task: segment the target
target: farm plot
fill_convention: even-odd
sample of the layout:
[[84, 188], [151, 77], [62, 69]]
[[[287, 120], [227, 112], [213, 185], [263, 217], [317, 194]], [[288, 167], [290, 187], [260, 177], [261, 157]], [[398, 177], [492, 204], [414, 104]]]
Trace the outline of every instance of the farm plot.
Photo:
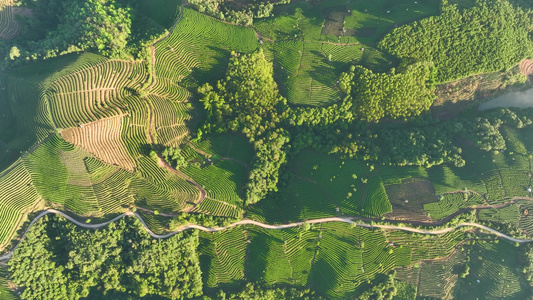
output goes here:
[[361, 215], [367, 217], [378, 217], [384, 214], [391, 212], [393, 209], [388, 197], [384, 186], [381, 177], [377, 176], [369, 177], [368, 183], [364, 185], [364, 195], [362, 200], [362, 204]]
[[197, 188], [177, 175], [169, 172], [165, 169], [159, 167], [155, 161], [146, 157], [139, 158], [139, 166], [140, 176], [131, 181], [131, 192], [135, 197], [137, 202], [143, 205], [146, 205], [153, 209], [163, 209], [167, 211], [179, 211], [187, 204], [197, 201], [199, 192]]
[[393, 22], [385, 17], [381, 17], [374, 14], [356, 10], [352, 10], [344, 20], [344, 25], [345, 31], [344, 36], [339, 39], [343, 42], [354, 42], [356, 41], [364, 43], [375, 43], [393, 27]]
[[21, 29], [21, 27], [16, 20], [16, 14], [27, 14], [31, 12], [20, 7], [14, 7], [14, 0], [2, 0], [0, 3], [0, 39], [11, 39], [17, 36]]
[[519, 226], [520, 218], [521, 215], [519, 205], [514, 204], [507, 207], [496, 209], [488, 209], [480, 210], [478, 214], [478, 219], [485, 221], [496, 222], [504, 224], [511, 224], [517, 227]]
[[203, 168], [193, 167], [181, 168], [184, 173], [192, 178], [198, 183], [203, 186], [210, 198], [225, 202], [232, 205], [242, 206], [243, 200], [243, 187], [245, 183], [246, 171], [242, 165], [236, 162], [227, 160], [220, 160]]
[[91, 153], [95, 156], [108, 164], [121, 166], [123, 168], [132, 171], [135, 166], [135, 163], [129, 154], [121, 138], [121, 131], [124, 124], [123, 115], [116, 116], [103, 119], [90, 123], [68, 129], [62, 131], [61, 136], [67, 141]]
[[333, 298], [345, 299], [354, 293], [359, 285], [366, 281], [374, 279], [377, 274], [386, 274], [395, 267], [394, 256], [389, 254], [389, 249], [382, 232], [359, 228], [351, 228], [348, 224], [338, 223], [327, 223], [320, 228], [320, 234], [314, 263], [310, 273], [310, 279], [314, 287], [321, 293]]
[[187, 107], [186, 104], [169, 101], [157, 96], [149, 95], [148, 98], [153, 108], [153, 125], [154, 125], [158, 143], [163, 145], [176, 147], [180, 145], [184, 139], [188, 136], [189, 130], [186, 125], [186, 123], [191, 117], [189, 113], [191, 112], [192, 108]]
[[458, 276], [459, 271], [463, 268], [466, 261], [466, 254], [462, 251], [457, 251], [448, 258], [440, 260], [425, 262], [422, 264], [420, 272], [420, 281], [418, 285], [418, 291], [417, 296], [422, 298], [439, 299], [448, 299], [451, 297], [452, 291], [459, 277]]
[[378, 1], [356, 2], [352, 3], [349, 8], [348, 15], [344, 19], [344, 34], [336, 40], [344, 43], [351, 42], [359, 42], [365, 44], [373, 44], [377, 42], [388, 32], [392, 30], [396, 27], [429, 16], [439, 14], [439, 3], [431, 0], [410, 1], [406, 0], [395, 1], [385, 0], [376, 0]]
[[[274, 17], [258, 20], [254, 24], [261, 36], [277, 41], [287, 40], [291, 39], [298, 40], [316, 41], [321, 39], [322, 26], [325, 20], [321, 13], [321, 8], [302, 1], [303, 2], [295, 2], [288, 5], [276, 6], [274, 10]], [[322, 1], [322, 3], [333, 2], [331, 1]]]
[[324, 294], [331, 298], [346, 298], [349, 294], [353, 293], [355, 289], [365, 278], [365, 271], [363, 259], [363, 251], [360, 244], [356, 229], [349, 230], [341, 228], [337, 225], [324, 224], [319, 239], [313, 265], [310, 274], [310, 285], [322, 294]]
[[505, 192], [502, 177], [499, 170], [492, 170], [492, 171], [485, 173], [482, 178], [486, 186], [487, 192], [486, 197], [490, 204], [501, 204], [506, 202], [505, 197]]
[[60, 157], [61, 163], [65, 166], [69, 175], [66, 188], [66, 200], [65, 205], [72, 208], [75, 207], [76, 213], [85, 214], [98, 211], [98, 203], [92, 185], [91, 177], [85, 165], [85, 159], [92, 157], [86, 152], [77, 148], [70, 151], [60, 151]]
[[[37, 190], [44, 200], [57, 204], [60, 204], [81, 214], [86, 215], [101, 215], [101, 212], [109, 212], [103, 203], [116, 201], [118, 206], [121, 202], [122, 194], [115, 191], [111, 194], [102, 194], [100, 186], [107, 184], [102, 182], [95, 184], [91, 171], [87, 166], [86, 161], [97, 160], [87, 152], [76, 148], [72, 145], [61, 139], [56, 135], [38, 147], [35, 151], [24, 158], [24, 162], [31, 174], [33, 182]], [[119, 189], [130, 183], [125, 182], [115, 181], [113, 189]], [[100, 180], [105, 181], [113, 176], [104, 174], [106, 178]], [[130, 173], [123, 171], [126, 175]]]
[[45, 139], [53, 130], [52, 122], [48, 114], [45, 102], [41, 92], [40, 82], [40, 78], [33, 77], [21, 71], [28, 71], [24, 68], [19, 68], [9, 72], [4, 89], [0, 97], [0, 103], [2, 106], [2, 124], [0, 127], [0, 143], [4, 149], [3, 155], [0, 155], [0, 167], [7, 167], [17, 159], [20, 155], [20, 151], [25, 151], [34, 144]]
[[244, 280], [244, 275], [245, 261], [247, 242], [247, 234], [243, 227], [237, 227], [219, 232], [211, 233], [200, 232], [200, 248], [199, 248], [202, 270], [204, 277], [204, 282], [208, 288], [218, 287], [217, 288], [235, 285]]
[[300, 63], [300, 67], [296, 75], [295, 85], [289, 89], [295, 89], [297, 98], [288, 98], [289, 102], [296, 104], [315, 105], [327, 105], [340, 99], [340, 93], [336, 83], [339, 74], [333, 69], [322, 49], [322, 43], [304, 43], [302, 57]]
[[[402, 231], [386, 231], [386, 240], [394, 247], [394, 253], [404, 254], [411, 252], [411, 264], [416, 264], [423, 260], [434, 259], [446, 257], [453, 253], [458, 244], [464, 240], [464, 232], [458, 230], [439, 236], [433, 236], [410, 233]], [[396, 256], [399, 267], [406, 265], [402, 258], [398, 261], [399, 256]]]
[[164, 216], [160, 216], [140, 210], [136, 211], [141, 217], [147, 225], [149, 229], [153, 232], [157, 234], [163, 234], [168, 233], [169, 224], [172, 219]]
[[526, 149], [526, 151], [530, 152], [533, 151], [533, 126], [527, 126], [525, 127], [517, 130], [519, 135], [519, 136], [518, 140], [522, 143]]
[[530, 188], [530, 180], [529, 171], [523, 170], [500, 170], [502, 181], [503, 186], [505, 190], [505, 197], [514, 197], [516, 196], [521, 197], [528, 197], [528, 188]]
[[463, 208], [479, 205], [487, 204], [483, 197], [477, 193], [467, 192], [458, 192], [454, 193], [450, 193], [438, 196], [439, 201], [430, 203], [424, 204], [424, 209], [427, 213], [432, 219], [437, 220], [442, 219], [454, 213]]
[[322, 35], [338, 37], [342, 36], [345, 32], [344, 28], [345, 24], [345, 19], [349, 14], [347, 7], [336, 7], [335, 9], [326, 11], [324, 14], [326, 16], [324, 24], [323, 24], [321, 33]]
[[106, 179], [114, 173], [117, 172], [118, 168], [110, 165], [106, 164], [92, 156], [84, 158], [85, 167], [89, 174], [92, 183], [95, 184], [99, 183]]
[[533, 237], [533, 203], [529, 201], [521, 201], [520, 203], [519, 201], [520, 209], [520, 214], [519, 229], [525, 234], [529, 237]]
[[[319, 42], [286, 41], [274, 44], [274, 55], [275, 77], [280, 87], [281, 93], [288, 98], [288, 101], [294, 104], [309, 105], [326, 105], [338, 100], [340, 96], [338, 88], [336, 84], [340, 71], [333, 68], [333, 62], [329, 60], [328, 55], [322, 48], [323, 44]], [[338, 59], [344, 60], [347, 58], [339, 56]], [[333, 53], [330, 58], [333, 60]]]
[[6, 269], [0, 268], [0, 298], [4, 300], [15, 300], [20, 298], [14, 294], [16, 293], [9, 287], [9, 285], [7, 278], [8, 274], [8, 273]]
[[220, 216], [234, 218], [242, 218], [243, 214], [243, 210], [239, 207], [235, 205], [226, 202], [213, 199], [207, 197], [193, 210], [196, 212], [216, 216]]
[[435, 188], [435, 192], [438, 194], [443, 194], [465, 189], [477, 192], [484, 195], [487, 191], [484, 183], [479, 176], [468, 172], [468, 162], [466, 167], [460, 168], [445, 165], [435, 166], [431, 167], [428, 171], [429, 178]]
[[[386, 72], [392, 67], [397, 65], [397, 60], [393, 57], [371, 46], [365, 45], [343, 45], [323, 43], [322, 46], [322, 50], [328, 59], [329, 63], [333, 68], [337, 72], [335, 76], [339, 76], [341, 71], [347, 71], [350, 65], [361, 65], [377, 72]], [[331, 60], [329, 60], [331, 54]]]
[[251, 207], [249, 211], [255, 218], [272, 222], [286, 222], [298, 220], [343, 215], [352, 215], [379, 216], [390, 211], [390, 204], [382, 182], [379, 168], [375, 169], [370, 165], [362, 161], [353, 159], [341, 160], [333, 156], [318, 153], [311, 150], [304, 150], [290, 162], [288, 168], [292, 174], [289, 180], [280, 189], [280, 196], [268, 198], [258, 204]]
[[101, 182], [92, 186], [98, 202], [99, 211], [104, 214], [124, 211], [123, 206], [129, 206], [135, 201], [129, 190], [132, 174], [124, 170], [119, 170]]
[[146, 154], [144, 147], [152, 142], [149, 137], [148, 133], [150, 125], [148, 121], [150, 116], [149, 107], [145, 100], [140, 99], [139, 97], [132, 96], [124, 98], [124, 102], [129, 106], [129, 115], [124, 116], [122, 120], [123, 124], [122, 127], [121, 138], [130, 156], [134, 158], [138, 158], [141, 156]]
[[480, 241], [469, 249], [469, 253], [470, 259], [468, 263], [470, 268], [469, 275], [464, 279], [460, 279], [454, 290], [454, 298], [457, 299], [520, 299], [526, 299], [528, 295], [528, 285], [524, 275], [520, 271], [519, 253], [520, 249], [515, 247], [510, 243], [506, 241], [502, 241], [498, 243], [493, 243]]
[[432, 202], [436, 200], [435, 192], [430, 181], [412, 178], [410, 179], [404, 179], [401, 184], [385, 185], [386, 192], [392, 206], [392, 212], [387, 214], [386, 213], [387, 218], [417, 220], [429, 220], [429, 219], [424, 211], [424, 204]]
[[181, 2], [181, 0], [143, 0], [139, 2], [139, 11], [156, 22], [160, 25], [167, 29], [171, 28], [178, 15]]
[[285, 244], [283, 238], [283, 232], [276, 230], [268, 230], [253, 226], [248, 227], [249, 242], [248, 251], [245, 267], [246, 278], [250, 281], [255, 282], [265, 282], [269, 285], [279, 283], [292, 284], [292, 271], [290, 267], [290, 262], [285, 252]]
[[361, 51], [362, 46], [358, 45], [342, 45], [326, 44], [322, 44], [322, 50], [328, 60], [331, 56], [331, 65], [335, 70], [342, 71], [347, 71], [349, 65], [356, 64], [361, 64], [361, 60], [365, 51]]
[[[366, 13], [366, 17], [355, 18], [355, 21], [360, 20], [359, 27], [370, 26], [365, 24], [365, 22], [372, 23], [374, 16], [382, 20], [386, 20], [393, 25], [400, 25], [409, 23], [429, 16], [440, 14], [440, 3], [430, 0], [420, 0], [416, 1], [404, 0], [378, 0], [374, 1], [353, 2], [352, 10], [355, 10]], [[383, 24], [375, 24], [379, 27], [387, 27]], [[348, 17], [345, 22], [348, 23]]]
[[130, 94], [132, 89], [137, 89], [147, 76], [145, 67], [140, 63], [131, 63], [113, 60], [108, 60], [99, 64], [59, 78], [52, 83], [46, 92], [50, 106], [51, 115], [56, 127], [63, 128], [75, 127], [81, 124], [93, 122], [105, 118], [123, 114], [127, 109], [121, 99]]
[[304, 231], [298, 228], [287, 229], [281, 230], [283, 236], [284, 246], [284, 252], [289, 262], [288, 266], [291, 271], [291, 280], [293, 284], [303, 286], [307, 284], [312, 263], [319, 237], [319, 233], [318, 230], [312, 230]]
[[[60, 139], [56, 134], [48, 141], [42, 144], [30, 154], [25, 157], [24, 162], [30, 173], [35, 187], [44, 200], [59, 204], [66, 204], [67, 192], [66, 188], [69, 176], [68, 170], [61, 162], [61, 148], [68, 150], [72, 150], [73, 146]], [[70, 145], [72, 148], [68, 148]], [[50, 180], [52, 178], [55, 180]]]
[[250, 163], [254, 155], [252, 147], [246, 137], [241, 134], [230, 134], [226, 133], [224, 134], [208, 135], [203, 137], [201, 141], [196, 141], [192, 143], [196, 148], [209, 155], [214, 156], [213, 159], [224, 157], [227, 157], [241, 161], [246, 164]]
[[523, 139], [520, 129], [513, 128], [506, 126], [501, 126], [500, 131], [505, 139], [507, 151], [505, 152], [507, 163], [511, 169], [530, 170], [529, 162], [528, 151], [522, 139]]
[[[298, 197], [305, 208], [306, 218], [318, 217], [333, 216], [339, 213], [350, 215], [357, 215], [361, 213], [362, 205], [361, 201], [363, 194], [363, 181], [371, 175], [369, 168], [363, 162], [355, 160], [346, 160], [342, 161], [334, 157], [306, 150], [300, 153], [291, 163], [288, 167], [294, 172], [296, 179], [293, 184], [292, 190], [297, 194], [292, 197]], [[340, 209], [336, 213], [336, 207]], [[314, 212], [311, 216], [310, 212]]]
[[181, 101], [185, 100], [175, 95], [184, 94], [183, 87], [194, 87], [205, 82], [214, 82], [223, 76], [230, 56], [230, 51], [249, 53], [258, 48], [259, 43], [253, 29], [236, 26], [221, 22], [197, 12], [189, 8], [184, 8], [183, 17], [169, 37], [158, 43], [155, 53], [156, 57], [155, 70], [155, 84], [151, 92], [171, 99], [175, 101]]
[[288, 99], [297, 99], [298, 95], [295, 89], [291, 88], [296, 85], [296, 81], [301, 63], [303, 52], [304, 43], [300, 41], [283, 41], [274, 44], [274, 77], [279, 85], [280, 93]]
[[24, 164], [20, 163], [8, 172], [0, 175], [0, 249], [4, 248], [10, 240], [15, 232], [19, 229], [21, 222], [28, 213], [32, 212], [32, 207], [36, 205], [41, 198], [34, 186], [30, 174]]
[[396, 278], [400, 280], [401, 283], [404, 283], [410, 286], [413, 286], [415, 290], [414, 297], [406, 299], [416, 299], [416, 287], [418, 286], [420, 269], [419, 266], [417, 267], [406, 267], [398, 268], [395, 270], [397, 274]]

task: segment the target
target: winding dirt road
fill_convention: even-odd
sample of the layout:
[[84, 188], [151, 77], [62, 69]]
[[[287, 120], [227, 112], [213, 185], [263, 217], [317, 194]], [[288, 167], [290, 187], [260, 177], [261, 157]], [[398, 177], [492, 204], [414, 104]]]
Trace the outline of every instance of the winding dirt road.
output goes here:
[[[53, 209], [47, 209], [35, 217], [30, 223], [18, 242], [12, 250], [0, 257], [0, 262], [6, 262], [12, 257], [13, 253], [23, 240], [33, 224], [45, 215], [53, 213], [62, 216], [71, 222], [83, 228], [94, 229], [102, 228], [127, 216], [135, 216], [142, 224], [147, 233], [154, 238], [161, 239], [168, 238], [180, 232], [190, 229], [196, 229], [208, 232], [215, 232], [242, 225], [252, 225], [267, 229], [283, 229], [297, 227], [303, 225], [304, 221], [277, 225], [271, 225], [252, 220], [247, 219], [236, 222], [224, 227], [205, 227], [200, 225], [192, 224], [185, 225], [172, 232], [162, 235], [156, 234], [150, 230], [140, 215], [134, 212], [129, 211], [114, 218], [106, 222], [98, 224], [89, 224], [78, 221], [63, 212]], [[450, 232], [462, 227], [475, 227], [489, 232], [499, 237], [518, 243], [526, 243], [533, 242], [531, 239], [517, 239], [486, 226], [475, 223], [462, 223], [454, 227], [432, 230], [427, 230], [402, 226], [386, 225], [372, 225], [356, 222], [357, 218], [347, 217], [332, 217], [326, 218], [307, 220], [306, 223], [312, 224], [316, 224], [332, 222], [340, 222], [352, 224], [355, 223], [356, 226], [367, 228], [377, 228], [389, 230], [399, 230], [421, 234], [440, 235]]]

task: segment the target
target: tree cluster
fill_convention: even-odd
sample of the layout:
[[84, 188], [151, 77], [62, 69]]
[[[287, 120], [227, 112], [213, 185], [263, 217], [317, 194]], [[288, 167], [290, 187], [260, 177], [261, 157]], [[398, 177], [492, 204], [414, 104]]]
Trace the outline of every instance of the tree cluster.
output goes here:
[[[397, 166], [413, 165], [429, 167], [446, 163], [461, 167], [465, 165], [461, 149], [454, 145], [454, 138], [459, 135], [467, 138], [483, 151], [504, 150], [506, 146], [499, 128], [503, 125], [519, 128], [532, 124], [533, 114], [531, 108], [515, 112], [509, 108], [483, 112], [470, 112], [445, 121], [432, 118], [430, 114], [422, 112], [430, 107], [433, 97], [433, 69], [430, 63], [415, 63], [406, 66], [402, 72], [392, 71], [386, 74], [375, 74], [362, 67], [355, 67], [342, 75], [340, 85], [347, 95], [341, 103], [325, 107], [288, 107], [285, 100], [279, 96], [276, 83], [272, 78], [272, 65], [265, 60], [263, 51], [248, 55], [233, 55], [225, 80], [219, 81], [216, 88], [206, 84], [199, 88], [208, 118], [202, 130], [210, 132], [239, 131], [247, 135], [255, 149], [256, 155], [247, 186], [247, 203], [254, 203], [264, 198], [268, 193], [276, 191], [281, 166], [287, 161], [287, 156], [295, 154], [303, 148], [310, 147], [322, 152]], [[385, 123], [373, 123], [382, 118], [406, 118], [410, 121], [397, 126]]]
[[394, 68], [388, 73], [375, 73], [365, 67], [359, 66], [352, 67], [349, 72], [342, 74], [339, 81], [339, 86], [347, 95], [351, 96], [353, 103], [353, 112], [362, 119], [371, 122], [376, 122], [385, 117], [391, 119], [405, 119], [420, 115], [423, 112], [429, 109], [435, 98], [434, 92], [435, 88], [433, 84], [433, 69], [430, 63], [417, 63], [408, 65], [402, 72], [397, 72]]
[[519, 7], [515, 7], [506, 0], [478, 0], [475, 6], [461, 10], [455, 5], [451, 5], [444, 1], [441, 15], [430, 17], [395, 29], [379, 43], [379, 47], [401, 58], [433, 62], [437, 69], [436, 78], [438, 82], [446, 82], [466, 77], [473, 74], [497, 71], [515, 66], [520, 60], [533, 54], [533, 44], [531, 40], [532, 27], [531, 26], [533, 14], [529, 11], [525, 11]]
[[363, 291], [357, 295], [358, 296], [352, 299], [367, 300], [389, 300], [393, 299], [397, 292], [395, 277], [396, 277], [396, 272], [395, 271], [385, 276], [384, 274], [380, 274], [375, 278], [370, 286], [363, 286]]
[[77, 0], [69, 1], [47, 0], [30, 1], [26, 0], [21, 3], [33, 11], [33, 16], [24, 19], [23, 32], [19, 38], [13, 41], [14, 45], [10, 48], [19, 50], [10, 56], [8, 60], [34, 60], [40, 58], [48, 58], [73, 52], [86, 51], [96, 52], [105, 56], [114, 57], [120, 56], [126, 47], [131, 34], [132, 18], [132, 7], [128, 1], [120, 0]]
[[188, 162], [183, 155], [181, 149], [178, 147], [166, 147], [162, 150], [161, 154], [163, 158], [168, 163], [175, 168], [183, 167], [187, 167], [188, 163]]
[[246, 186], [246, 199], [248, 204], [256, 203], [265, 197], [269, 192], [276, 191], [279, 178], [279, 171], [281, 167], [287, 160], [287, 153], [288, 143], [290, 139], [287, 131], [283, 129], [278, 129], [268, 133], [265, 138], [259, 140], [254, 143], [254, 149], [256, 154], [256, 158], [252, 164], [251, 170], [249, 176], [249, 180]]
[[276, 191], [279, 169], [286, 161], [287, 144], [290, 138], [289, 132], [277, 125], [286, 117], [287, 107], [286, 100], [280, 96], [277, 85], [273, 78], [273, 64], [266, 59], [261, 48], [259, 51], [248, 55], [244, 55], [233, 53], [224, 80], [219, 81], [215, 89], [209, 84], [202, 85], [198, 90], [203, 96], [201, 100], [207, 113], [207, 119], [203, 127], [202, 133], [211, 132], [237, 131], [245, 134], [253, 145], [255, 150], [255, 155], [247, 185], [246, 198], [247, 203], [254, 203], [260, 200], [270, 191]]
[[217, 227], [224, 227], [228, 226], [233, 223], [234, 223], [240, 220], [236, 218], [227, 217], [215, 216], [203, 214], [191, 213], [181, 213], [172, 218], [169, 224], [169, 228], [171, 231], [175, 230], [180, 227], [189, 224], [196, 224], [201, 226], [214, 228]]
[[289, 3], [290, 0], [275, 1], [269, 0], [257, 0], [247, 1], [244, 3], [240, 1], [220, 0], [189, 0], [189, 3], [197, 8], [199, 12], [205, 13], [216, 18], [236, 24], [247, 26], [252, 26], [254, 18], [266, 18], [271, 16], [275, 4]]
[[110, 224], [105, 228], [93, 231], [80, 228], [62, 218], [45, 216], [34, 224], [8, 263], [12, 280], [21, 290], [21, 299], [70, 299], [91, 298], [99, 295], [113, 299], [124, 298], [139, 298], [148, 295], [155, 295], [173, 299], [189, 299], [202, 295], [201, 271], [196, 251], [198, 244], [198, 233], [194, 231], [183, 232], [165, 240], [154, 240], [142, 229], [139, 221], [135, 219], [126, 219]]
[[[247, 283], [245, 287], [240, 291], [231, 293], [227, 293], [222, 290], [218, 292], [214, 299], [223, 300], [250, 299], [263, 300], [291, 299], [308, 300], [319, 300], [323, 298], [314, 294], [314, 292], [309, 289], [303, 289], [279, 287], [267, 287], [256, 285], [252, 283]], [[212, 298], [206, 297], [208, 299]]]
[[525, 275], [526, 274], [527, 281], [528, 281], [530, 285], [530, 289], [531, 289], [533, 293], [533, 247], [530, 243], [525, 247], [524, 256], [525, 265], [522, 271]]
[[9, 66], [19, 65], [28, 61], [50, 58], [74, 52], [87, 51], [96, 53], [113, 58], [147, 58], [148, 54], [144, 46], [165, 33], [165, 28], [147, 15], [139, 0], [74, 0], [70, 1], [50, 0], [21, 0], [20, 4], [32, 11], [31, 15], [17, 17], [22, 26], [21, 34], [14, 39], [6, 41], [0, 41], [0, 52], [6, 53], [4, 65]]

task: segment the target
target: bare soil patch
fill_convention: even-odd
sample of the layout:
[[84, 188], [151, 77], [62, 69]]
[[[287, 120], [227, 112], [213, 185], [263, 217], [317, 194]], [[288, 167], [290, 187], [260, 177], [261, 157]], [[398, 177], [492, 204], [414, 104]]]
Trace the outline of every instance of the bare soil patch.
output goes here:
[[436, 200], [435, 190], [430, 181], [421, 179], [404, 179], [401, 184], [389, 185], [385, 186], [386, 192], [393, 208], [393, 212], [385, 214], [385, 218], [399, 220], [431, 221], [431, 218], [427, 217], [423, 208], [424, 204], [437, 201]]
[[521, 74], [522, 74], [526, 76], [531, 80], [533, 76], [533, 59], [524, 59], [519, 65], [520, 70]]
[[344, 20], [349, 14], [347, 9], [343, 7], [335, 8], [335, 11], [330, 12], [325, 15], [325, 22], [321, 34], [325, 35], [340, 36], [345, 35], [344, 28]]
[[108, 164], [119, 166], [127, 170], [133, 171], [135, 164], [129, 156], [125, 146], [121, 139], [121, 132], [123, 121], [123, 115], [112, 117], [81, 125], [82, 126], [63, 130], [61, 134], [65, 140], [87, 151]]
[[368, 38], [372, 37], [376, 34], [377, 30], [377, 28], [375, 27], [362, 27], [364, 28], [346, 30], [345, 35], [354, 36], [362, 38]]

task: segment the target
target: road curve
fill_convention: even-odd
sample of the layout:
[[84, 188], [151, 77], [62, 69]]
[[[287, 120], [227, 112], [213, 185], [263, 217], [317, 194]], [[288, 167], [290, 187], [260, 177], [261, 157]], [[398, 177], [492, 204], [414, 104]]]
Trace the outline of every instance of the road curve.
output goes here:
[[[129, 211], [118, 216], [106, 222], [98, 224], [90, 224], [78, 221], [70, 216], [60, 211], [53, 209], [47, 209], [35, 217], [30, 223], [18, 242], [12, 250], [0, 257], [0, 262], [9, 260], [20, 243], [21, 243], [33, 224], [45, 215], [53, 213], [62, 216], [71, 222], [81, 227], [91, 229], [96, 229], [104, 227], [111, 223], [119, 220], [127, 216], [134, 216], [139, 220], [148, 234], [154, 238], [161, 239], [168, 238], [180, 232], [190, 229], [196, 229], [208, 232], [213, 232], [220, 231], [242, 225], [252, 225], [267, 229], [283, 229], [297, 227], [303, 225], [303, 221], [277, 225], [271, 225], [252, 220], [247, 219], [236, 222], [224, 227], [205, 227], [200, 225], [192, 224], [185, 225], [172, 232], [162, 235], [156, 234], [150, 230], [140, 215], [134, 212]], [[399, 230], [421, 234], [438, 235], [444, 234], [455, 230], [461, 227], [475, 227], [489, 232], [499, 237], [518, 243], [526, 243], [533, 242], [531, 239], [517, 239], [486, 226], [480, 224], [467, 222], [459, 224], [455, 227], [432, 230], [427, 230], [401, 226], [387, 225], [380, 225], [378, 224], [372, 225], [356, 222], [357, 218], [345, 217], [330, 217], [328, 218], [314, 219], [305, 221], [306, 223], [315, 224], [333, 222], [343, 222], [366, 228], [377, 228], [391, 230]]]

